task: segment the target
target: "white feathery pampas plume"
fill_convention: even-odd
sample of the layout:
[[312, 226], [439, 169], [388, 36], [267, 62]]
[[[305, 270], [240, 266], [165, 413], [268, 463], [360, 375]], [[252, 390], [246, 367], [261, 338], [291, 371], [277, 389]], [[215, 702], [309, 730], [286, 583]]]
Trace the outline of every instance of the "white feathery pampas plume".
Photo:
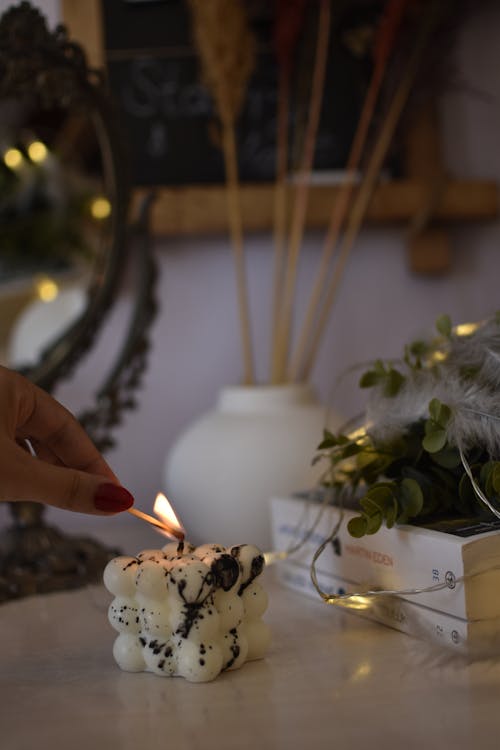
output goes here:
[[434, 397], [451, 408], [452, 415], [447, 427], [447, 437], [450, 444], [466, 451], [473, 447], [479, 447], [487, 451], [491, 458], [500, 458], [500, 318], [496, 316], [478, 324], [456, 327], [448, 338], [444, 337], [432, 343], [423, 363], [422, 369], [409, 369], [404, 382], [396, 396], [384, 396], [382, 385], [374, 388], [366, 412], [367, 431], [375, 443], [390, 441], [408, 430], [411, 424], [429, 418], [429, 403]]

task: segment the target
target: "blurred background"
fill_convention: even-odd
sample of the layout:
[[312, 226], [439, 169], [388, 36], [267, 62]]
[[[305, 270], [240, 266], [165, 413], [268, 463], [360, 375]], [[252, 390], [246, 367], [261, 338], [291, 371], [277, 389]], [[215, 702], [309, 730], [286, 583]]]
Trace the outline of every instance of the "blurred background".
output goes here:
[[[160, 307], [152, 329], [148, 366], [138, 395], [138, 408], [127, 412], [117, 435], [117, 445], [106, 457], [123, 484], [134, 493], [139, 507], [150, 509], [157, 492], [161, 490], [164, 458], [181, 430], [200, 414], [211, 408], [221, 387], [241, 381], [241, 355], [233, 265], [226, 233], [189, 236], [166, 236], [157, 231], [153, 242], [159, 270], [156, 295]], [[404, 344], [433, 330], [435, 318], [447, 312], [454, 323], [478, 320], [500, 308], [498, 281], [500, 269], [500, 223], [496, 217], [474, 222], [457, 220], [446, 225], [452, 251], [447, 268], [438, 274], [416, 273], [410, 266], [406, 225], [375, 224], [363, 229], [352, 252], [311, 378], [322, 401], [347, 418], [363, 409], [363, 393], [359, 390], [357, 373], [336, 381], [347, 368], [360, 362], [400, 356]], [[500, 9], [490, 6], [474, 13], [460, 29], [453, 57], [455, 72], [453, 84], [445, 87], [438, 102], [442, 155], [447, 175], [462, 179], [500, 182], [500, 43]], [[107, 367], [130, 310], [130, 297], [126, 283], [92, 351], [82, 360], [74, 375], [57, 386], [55, 395], [75, 413], [86, 408]], [[272, 238], [268, 231], [245, 233], [247, 273], [258, 380], [265, 378], [269, 348]], [[324, 231], [308, 229], [304, 239], [297, 285], [296, 314], [301, 316], [321, 250]], [[51, 28], [63, 19], [59, 0], [39, 0], [36, 4], [45, 15]], [[87, 519], [50, 510], [47, 517], [70, 529], [84, 527]], [[0, 522], [7, 523], [6, 509], [0, 508]], [[11, 4], [0, 0], [0, 13]]]

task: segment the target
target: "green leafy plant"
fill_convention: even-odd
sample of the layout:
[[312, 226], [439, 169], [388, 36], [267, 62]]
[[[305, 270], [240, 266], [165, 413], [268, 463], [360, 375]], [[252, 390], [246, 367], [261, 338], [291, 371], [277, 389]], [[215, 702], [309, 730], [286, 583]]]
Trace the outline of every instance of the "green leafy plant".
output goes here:
[[[412, 522], [418, 523], [438, 517], [491, 514], [479, 501], [470, 478], [464, 468], [459, 451], [450, 439], [450, 426], [453, 420], [453, 409], [434, 397], [428, 404], [427, 416], [412, 423], [391, 441], [375, 441], [364, 428], [350, 435], [340, 434], [325, 431], [315, 461], [326, 460], [327, 464], [323, 484], [338, 490], [350, 490], [360, 514], [348, 521], [348, 529], [353, 538], [376, 533], [384, 523], [390, 529], [396, 524]], [[442, 340], [440, 345], [417, 342], [405, 348], [404, 363], [409, 375], [404, 375], [391, 364], [384, 364], [380, 359], [361, 377], [360, 388], [377, 387], [384, 398], [392, 398], [397, 395], [407, 379], [422, 369], [432, 370], [440, 360], [446, 357], [446, 341], [454, 335], [450, 319], [442, 315], [435, 324]], [[479, 445], [467, 454], [474, 481], [494, 505], [500, 506], [500, 461], [493, 461], [485, 449]], [[475, 372], [462, 373], [464, 378], [474, 378]]]
[[381, 360], [376, 360], [373, 369], [369, 370], [361, 377], [360, 384], [360, 388], [368, 388], [377, 385], [382, 385], [384, 395], [389, 397], [396, 395], [399, 391], [405, 380], [404, 376], [390, 364], [386, 366]]
[[[449, 407], [434, 400], [429, 406], [434, 415], [414, 425], [407, 434], [391, 444], [376, 444], [366, 435], [353, 440], [344, 435], [336, 436], [326, 430], [317, 456], [328, 458], [330, 480], [325, 479], [324, 484], [338, 488], [350, 487], [354, 496], [358, 494], [359, 515], [349, 522], [348, 529], [352, 536], [357, 537], [376, 533], [384, 522], [389, 529], [394, 525], [454, 514], [467, 515], [479, 515], [484, 512], [478, 501], [470, 480], [463, 468], [458, 451], [447, 443], [445, 429], [442, 425], [446, 414], [450, 413]], [[488, 460], [487, 455], [477, 451], [473, 458], [472, 469], [475, 480], [488, 497], [500, 504], [500, 462]]]

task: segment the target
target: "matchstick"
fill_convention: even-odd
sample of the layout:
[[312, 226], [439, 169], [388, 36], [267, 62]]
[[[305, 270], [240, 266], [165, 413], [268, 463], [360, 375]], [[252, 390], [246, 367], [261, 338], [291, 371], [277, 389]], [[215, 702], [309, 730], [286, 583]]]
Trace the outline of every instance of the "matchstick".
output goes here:
[[170, 536], [172, 536], [181, 541], [183, 541], [185, 536], [184, 531], [171, 525], [166, 522], [161, 521], [133, 507], [128, 509], [128, 512], [138, 518], [145, 521], [150, 524], [156, 526]]

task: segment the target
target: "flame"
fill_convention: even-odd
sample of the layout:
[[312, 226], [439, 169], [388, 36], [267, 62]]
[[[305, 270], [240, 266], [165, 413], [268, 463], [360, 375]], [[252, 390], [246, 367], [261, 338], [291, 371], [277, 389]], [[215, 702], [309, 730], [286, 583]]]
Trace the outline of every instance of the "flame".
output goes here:
[[160, 492], [157, 495], [154, 504], [154, 513], [167, 525], [180, 532], [184, 533], [184, 529], [177, 517], [172, 506], [164, 494]]

